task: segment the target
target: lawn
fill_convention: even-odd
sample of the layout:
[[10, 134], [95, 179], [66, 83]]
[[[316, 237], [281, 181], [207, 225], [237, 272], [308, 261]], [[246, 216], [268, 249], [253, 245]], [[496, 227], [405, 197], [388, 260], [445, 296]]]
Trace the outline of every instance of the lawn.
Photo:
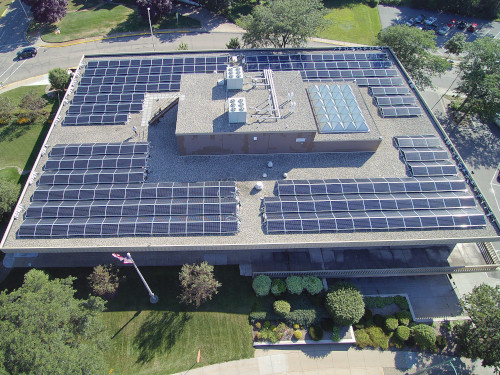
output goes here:
[[[129, 32], [145, 32], [149, 31], [149, 23], [140, 17], [134, 6], [119, 4], [100, 4], [94, 0], [89, 3], [78, 0], [74, 0], [69, 2], [67, 15], [60, 21], [53, 25], [42, 28], [42, 39], [46, 42], [62, 42], [92, 37], [105, 36], [116, 33]], [[163, 18], [159, 24], [152, 26], [156, 29], [181, 28], [200, 28], [200, 22], [188, 17], [179, 16], [179, 24], [177, 25], [174, 13]], [[55, 34], [56, 27], [60, 30], [60, 34]]]
[[[55, 113], [58, 107], [57, 100], [50, 99], [45, 110], [48, 115], [40, 116], [33, 124], [27, 125], [20, 125], [15, 122], [0, 127], [0, 176], [15, 180], [19, 180], [19, 175], [16, 168], [12, 168], [2, 169], [8, 167], [17, 167], [22, 170], [31, 169], [47, 132], [50, 127], [50, 112]], [[39, 95], [49, 99], [45, 94], [45, 86], [25, 86], [8, 91], [1, 95], [11, 98], [15, 105], [18, 106], [21, 99], [27, 92], [33, 90]]]
[[317, 36], [321, 38], [350, 42], [361, 44], [374, 45], [376, 42], [376, 37], [381, 29], [381, 24], [377, 8], [372, 8], [367, 5], [365, 1], [334, 0], [325, 0], [325, 6], [330, 12], [324, 17], [327, 21], [327, 25]]
[[0, 0], [0, 16], [4, 15], [3, 14], [8, 8], [12, 1], [13, 0]]

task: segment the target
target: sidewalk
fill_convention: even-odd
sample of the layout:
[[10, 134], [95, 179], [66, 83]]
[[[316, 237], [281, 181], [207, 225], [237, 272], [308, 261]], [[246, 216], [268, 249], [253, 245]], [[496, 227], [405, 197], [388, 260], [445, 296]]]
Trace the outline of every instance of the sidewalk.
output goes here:
[[[175, 375], [325, 375], [383, 375], [412, 374], [418, 370], [450, 360], [452, 357], [437, 355], [431, 355], [408, 351], [384, 351], [367, 349], [361, 350], [352, 347], [335, 345], [325, 346], [312, 345], [298, 349], [256, 349], [254, 358], [223, 363], [189, 370]], [[479, 361], [473, 362], [467, 359], [457, 359], [454, 364], [458, 374], [469, 374], [488, 375], [493, 374], [492, 368], [482, 368]], [[431, 373], [446, 375], [455, 373], [450, 365], [446, 365]], [[203, 352], [201, 362], [203, 364]]]

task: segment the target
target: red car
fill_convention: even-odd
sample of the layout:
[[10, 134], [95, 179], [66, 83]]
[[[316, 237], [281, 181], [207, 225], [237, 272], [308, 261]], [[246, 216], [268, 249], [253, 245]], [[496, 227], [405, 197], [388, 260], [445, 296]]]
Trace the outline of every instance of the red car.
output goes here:
[[478, 24], [476, 23], [474, 23], [470, 25], [467, 29], [467, 31], [471, 32], [475, 32], [477, 30], [478, 26]]
[[456, 20], [453, 19], [451, 20], [447, 23], [447, 25], [449, 28], [453, 28], [456, 24]]

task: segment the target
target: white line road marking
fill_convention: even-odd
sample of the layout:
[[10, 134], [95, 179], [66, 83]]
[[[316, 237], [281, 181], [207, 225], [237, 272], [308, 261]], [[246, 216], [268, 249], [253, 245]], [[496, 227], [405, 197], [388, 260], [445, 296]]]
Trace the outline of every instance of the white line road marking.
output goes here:
[[1, 75], [0, 73], [0, 78], [8, 72], [11, 67], [15, 64], [17, 63], [16, 62], [12, 63]]
[[499, 31], [494, 37], [495, 40], [500, 33]]
[[490, 182], [491, 189], [498, 209], [500, 210], [500, 204], [498, 199], [496, 195], [494, 186], [500, 186], [495, 181], [496, 176], [498, 172], [498, 167], [493, 174], [493, 176]]
[[2, 82], [5, 83], [20, 67], [28, 60], [24, 60], [10, 75]]

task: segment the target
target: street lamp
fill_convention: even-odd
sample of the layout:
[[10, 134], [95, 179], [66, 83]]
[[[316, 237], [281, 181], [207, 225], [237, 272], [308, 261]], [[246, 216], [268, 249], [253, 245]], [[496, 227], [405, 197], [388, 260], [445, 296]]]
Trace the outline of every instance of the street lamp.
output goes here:
[[150, 28], [151, 36], [152, 40], [153, 50], [155, 50], [154, 41], [152, 26], [151, 22], [150, 11], [150, 7], [147, 8], [148, 13], [148, 17]]
[[154, 304], [158, 302], [158, 296], [153, 293], [149, 287], [146, 281], [136, 265], [132, 258], [130, 253], [126, 253], [128, 258], [132, 263], [140, 277], [149, 294], [151, 303]]

